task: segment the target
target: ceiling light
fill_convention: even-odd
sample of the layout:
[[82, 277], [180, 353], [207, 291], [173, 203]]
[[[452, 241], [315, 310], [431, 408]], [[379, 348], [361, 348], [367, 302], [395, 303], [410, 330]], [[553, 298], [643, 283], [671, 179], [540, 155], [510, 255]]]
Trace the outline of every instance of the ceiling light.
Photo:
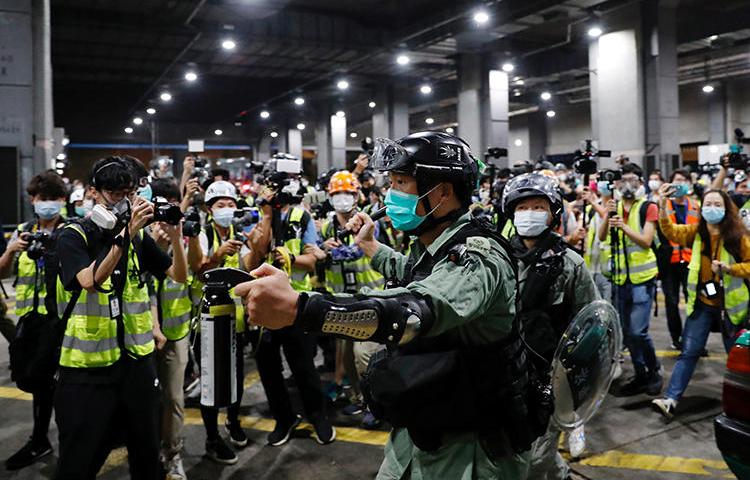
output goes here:
[[370, 101], [368, 105], [370, 109], [371, 108], [375, 108], [376, 106], [376, 102], [372, 101]]
[[523, 144], [522, 140], [519, 138], [518, 138], [514, 140], [514, 145], [517, 147], [521, 147]]
[[344, 118], [345, 116], [345, 112], [340, 110], [335, 113], [336, 118], [337, 117], [340, 118]]
[[702, 91], [705, 93], [712, 93], [715, 89], [712, 85], [708, 84], [707, 84], [702, 87]]
[[396, 60], [397, 64], [404, 66], [410, 63], [410, 57], [404, 54], [402, 54], [397, 56]]
[[298, 123], [296, 126], [297, 129], [300, 130], [304, 130], [306, 127], [304, 123]]
[[434, 123], [434, 119], [432, 117], [428, 117], [425, 119], [425, 123], [429, 125], [432, 125]]
[[134, 130], [133, 129], [132, 127], [125, 127], [124, 131], [128, 134], [132, 134]]
[[303, 97], [299, 96], [294, 99], [294, 104], [298, 106], [301, 106], [305, 104], [305, 100]]
[[198, 77], [196, 73], [192, 71], [188, 71], [190, 72], [185, 73], [184, 77], [188, 82], [192, 82], [196, 81]]
[[146, 113], [150, 115], [152, 115], [156, 114], [156, 109], [152, 107], [150, 107], [146, 109]]
[[70, 139], [68, 137], [64, 137], [62, 140], [62, 144], [63, 146], [67, 146], [70, 142]]
[[224, 133], [223, 132], [221, 129], [216, 129], [214, 132], [215, 135], [220, 136]]
[[718, 39], [719, 38], [718, 35], [711, 35], [709, 38], [710, 41], [714, 41]]
[[278, 132], [274, 131], [273, 130], [270, 134], [271, 137], [273, 138], [277, 138], [279, 136]]
[[162, 94], [161, 92], [160, 99], [164, 102], [168, 102], [172, 100], [172, 95], [168, 92], [163, 92]]
[[489, 20], [489, 16], [487, 12], [483, 10], [478, 10], [480, 11], [475, 12], [473, 16], [473, 17], [474, 22], [480, 25], [486, 24]]
[[231, 39], [227, 39], [223, 41], [221, 45], [223, 49], [228, 50], [234, 50], [236, 47], [236, 43]]
[[357, 132], [352, 132], [349, 134], [350, 138], [357, 138], [358, 135]]
[[343, 90], [345, 90], [349, 88], [349, 82], [346, 80], [339, 80], [336, 85], [338, 89]]
[[140, 117], [134, 117], [132, 121], [134, 125], [140, 125], [143, 123], [143, 119]]
[[432, 93], [432, 87], [429, 85], [425, 84], [421, 86], [420, 87], [420, 91], [423, 95], [427, 95], [431, 93]]
[[512, 63], [507, 62], [502, 65], [502, 70], [507, 73], [509, 73], [513, 71], [515, 67], [514, 66]]
[[546, 91], [545, 91], [541, 93], [540, 98], [545, 101], [546, 101], [550, 100], [552, 96], [550, 92]]
[[590, 27], [587, 33], [589, 37], [593, 38], [597, 38], [602, 35], [603, 32], [601, 28], [597, 26]]
[[520, 90], [516, 89], [515, 89], [513, 93], [514, 96], [517, 97], [522, 95], [522, 92]]
[[454, 128], [452, 127], [447, 127], [445, 130], [445, 132], [450, 134], [454, 133]]
[[264, 110], [260, 112], [259, 116], [263, 119], [267, 119], [270, 117], [270, 113], [266, 110]]
[[[68, 157], [67, 156], [65, 153], [61, 153], [56, 156], [57, 161], [58, 160], [64, 160]], [[62, 168], [61, 166], [60, 168]]]
[[65, 163], [63, 162], [56, 162], [55, 166], [56, 166], [57, 169], [64, 169], [65, 167]]
[[57, 169], [56, 172], [59, 175], [63, 175], [64, 171], [61, 169]]
[[526, 83], [525, 82], [524, 80], [519, 78], [520, 79], [515, 80], [514, 85], [518, 86], [522, 86]]
[[550, 110], [546, 112], [546, 116], [549, 118], [555, 117], [556, 113], [554, 110]]

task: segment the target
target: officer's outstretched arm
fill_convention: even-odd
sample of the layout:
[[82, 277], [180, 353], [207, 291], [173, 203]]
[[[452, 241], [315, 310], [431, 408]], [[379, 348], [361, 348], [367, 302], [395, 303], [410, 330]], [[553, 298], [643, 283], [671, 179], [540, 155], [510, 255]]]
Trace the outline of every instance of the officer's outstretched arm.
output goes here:
[[304, 293], [300, 295], [295, 323], [307, 331], [327, 334], [358, 341], [369, 341], [388, 344], [403, 344], [428, 331], [434, 321], [429, 299], [407, 292], [391, 297], [370, 297], [361, 295], [350, 297]]

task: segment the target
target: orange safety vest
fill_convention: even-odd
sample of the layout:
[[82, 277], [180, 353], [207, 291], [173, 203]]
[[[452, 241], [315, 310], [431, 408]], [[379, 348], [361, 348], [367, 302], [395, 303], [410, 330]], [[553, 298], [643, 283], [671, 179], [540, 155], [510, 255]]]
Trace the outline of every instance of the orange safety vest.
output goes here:
[[[692, 249], [684, 247], [674, 242], [670, 241], [672, 252], [670, 263], [674, 264], [679, 263], [689, 263], [691, 258]], [[700, 221], [700, 207], [696, 201], [686, 196], [687, 205], [686, 220], [686, 225], [698, 224]], [[672, 200], [670, 199], [667, 203], [667, 214], [673, 224], [677, 224], [676, 216]]]

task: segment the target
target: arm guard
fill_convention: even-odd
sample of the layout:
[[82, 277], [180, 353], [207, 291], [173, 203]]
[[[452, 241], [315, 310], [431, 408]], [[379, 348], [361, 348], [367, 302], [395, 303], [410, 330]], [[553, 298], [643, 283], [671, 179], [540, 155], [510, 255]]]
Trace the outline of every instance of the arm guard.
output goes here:
[[300, 293], [296, 323], [309, 332], [322, 333], [357, 341], [370, 341], [392, 345], [406, 343], [429, 330], [433, 322], [433, 316], [430, 304], [427, 299], [408, 293], [388, 298], [360, 296], [350, 297], [337, 297], [329, 295], [311, 295]]

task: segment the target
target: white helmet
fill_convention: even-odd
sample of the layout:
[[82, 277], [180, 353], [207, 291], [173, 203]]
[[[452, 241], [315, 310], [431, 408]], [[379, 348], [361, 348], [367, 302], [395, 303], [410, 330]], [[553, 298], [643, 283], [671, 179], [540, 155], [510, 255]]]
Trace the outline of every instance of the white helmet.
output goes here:
[[210, 184], [206, 190], [205, 195], [205, 203], [209, 205], [215, 200], [222, 198], [228, 198], [237, 201], [238, 199], [236, 190], [233, 184], [227, 181], [216, 181]]
[[84, 200], [84, 189], [79, 188], [72, 191], [69, 198], [69, 202], [72, 203]]

